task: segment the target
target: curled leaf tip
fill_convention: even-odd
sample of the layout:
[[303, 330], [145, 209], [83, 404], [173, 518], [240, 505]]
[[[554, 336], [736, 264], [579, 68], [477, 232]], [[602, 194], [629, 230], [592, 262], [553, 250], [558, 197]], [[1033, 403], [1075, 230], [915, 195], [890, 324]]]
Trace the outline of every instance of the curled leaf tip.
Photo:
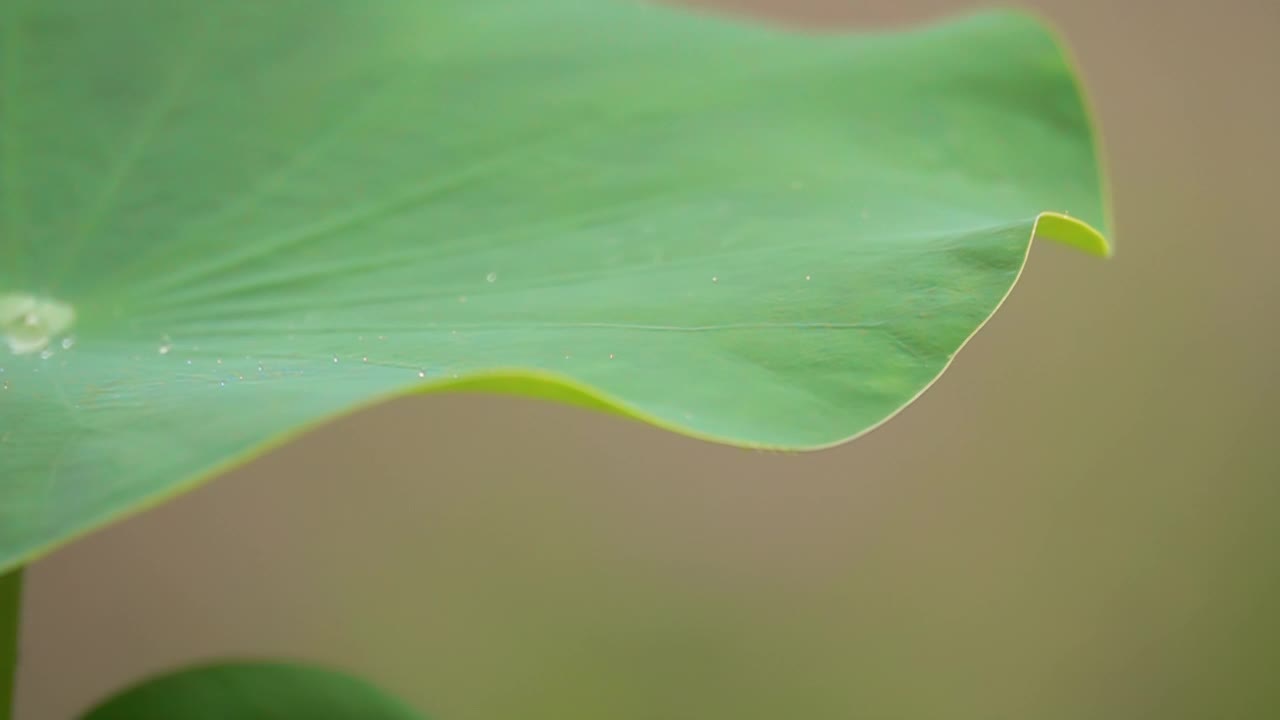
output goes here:
[[1108, 258], [1114, 254], [1114, 247], [1102, 233], [1087, 223], [1066, 213], [1052, 212], [1043, 212], [1037, 217], [1032, 236], [1048, 239], [1074, 247], [1096, 256]]

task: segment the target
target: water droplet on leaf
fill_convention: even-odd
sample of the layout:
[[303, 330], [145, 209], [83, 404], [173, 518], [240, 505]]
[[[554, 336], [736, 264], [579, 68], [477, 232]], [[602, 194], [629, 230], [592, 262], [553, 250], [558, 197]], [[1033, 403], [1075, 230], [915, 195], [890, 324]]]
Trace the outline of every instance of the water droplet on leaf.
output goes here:
[[68, 331], [74, 322], [75, 312], [71, 306], [56, 300], [38, 297], [23, 293], [0, 294], [0, 336], [13, 354], [28, 354], [42, 351], [54, 340]]

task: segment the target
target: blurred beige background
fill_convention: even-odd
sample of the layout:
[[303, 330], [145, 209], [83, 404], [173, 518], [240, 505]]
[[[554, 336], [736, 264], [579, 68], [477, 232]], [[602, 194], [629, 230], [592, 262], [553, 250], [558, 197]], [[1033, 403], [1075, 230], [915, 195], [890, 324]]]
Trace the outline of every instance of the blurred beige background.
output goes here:
[[[1119, 253], [1109, 264], [1049, 244], [1036, 246], [1022, 285], [931, 392], [886, 427], [851, 445], [813, 455], [782, 457], [703, 444], [617, 419], [515, 399], [444, 397], [400, 402], [338, 423], [172, 504], [79, 542], [36, 565], [30, 575], [19, 720], [63, 720], [127, 681], [176, 664], [223, 656], [287, 656], [331, 663], [371, 677], [444, 720], [607, 718], [611, 720], [922, 718], [1280, 718], [1280, 464], [1275, 445], [1279, 239], [1272, 218], [1279, 158], [1280, 3], [1047, 0], [1031, 3], [1056, 23], [1079, 57], [1103, 130], [1113, 181]], [[755, 0], [743, 8], [796, 23], [898, 22], [974, 6], [958, 0]]]

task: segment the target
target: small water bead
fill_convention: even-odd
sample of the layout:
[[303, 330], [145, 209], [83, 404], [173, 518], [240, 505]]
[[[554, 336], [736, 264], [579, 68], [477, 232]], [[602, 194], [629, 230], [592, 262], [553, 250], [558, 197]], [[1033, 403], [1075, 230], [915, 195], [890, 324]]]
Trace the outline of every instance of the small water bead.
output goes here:
[[805, 275], [805, 279], [806, 281], [810, 281], [811, 280], [811, 276], [809, 275]]
[[612, 353], [610, 353], [608, 357], [611, 360], [615, 358], [615, 355]]
[[426, 374], [425, 371], [419, 371], [418, 373], [418, 377], [421, 378], [425, 378]]
[[718, 283], [718, 276], [713, 276], [710, 280], [714, 283]]
[[74, 347], [76, 340], [72, 337], [68, 336], [61, 341], [61, 347], [65, 350], [69, 350]]
[[367, 356], [363, 356], [362, 358], [362, 362], [364, 363], [368, 363], [369, 362], [369, 358]]
[[335, 355], [332, 359], [332, 362], [336, 364], [339, 363], [339, 357]]
[[497, 272], [489, 272], [486, 276], [486, 282], [491, 284], [496, 282], [497, 278]]
[[65, 334], [74, 323], [75, 313], [71, 306], [58, 301], [22, 293], [0, 294], [0, 339], [14, 355], [37, 353], [47, 348], [52, 341]]
[[54, 354], [53, 350], [48, 349], [44, 349], [40, 354], [40, 358], [43, 360], [49, 360]]

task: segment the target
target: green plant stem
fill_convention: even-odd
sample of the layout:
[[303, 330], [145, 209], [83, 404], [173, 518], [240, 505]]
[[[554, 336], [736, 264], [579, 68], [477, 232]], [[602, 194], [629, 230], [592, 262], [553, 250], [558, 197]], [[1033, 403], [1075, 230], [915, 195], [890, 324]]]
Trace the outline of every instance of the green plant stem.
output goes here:
[[22, 582], [22, 571], [20, 567], [0, 576], [0, 720], [9, 720], [13, 717], [14, 691], [18, 659], [18, 647]]

